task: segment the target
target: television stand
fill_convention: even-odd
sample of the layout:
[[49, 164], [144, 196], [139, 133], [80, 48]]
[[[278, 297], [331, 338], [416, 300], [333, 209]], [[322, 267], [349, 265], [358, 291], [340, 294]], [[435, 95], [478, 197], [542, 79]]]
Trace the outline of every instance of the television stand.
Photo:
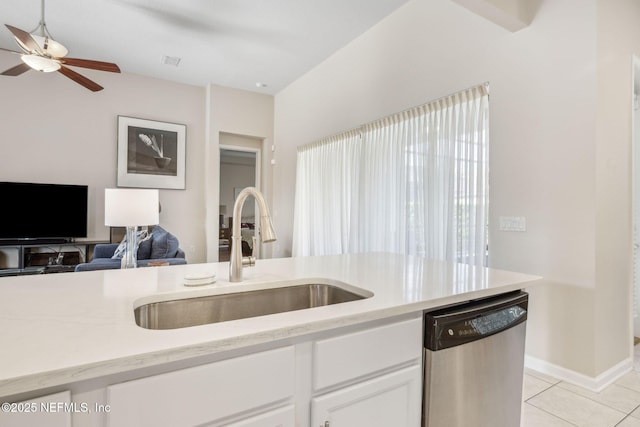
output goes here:
[[65, 244], [74, 243], [72, 239], [60, 238], [39, 238], [35, 239], [18, 239], [4, 240], [0, 240], [0, 246], [7, 246], [20, 245], [27, 246], [40, 245], [44, 246], [49, 245], [58, 245]]
[[[60, 247], [77, 247], [79, 253], [78, 258], [79, 262], [88, 262], [91, 260], [93, 248], [98, 244], [109, 243], [109, 241], [103, 240], [71, 241], [64, 239], [35, 239], [31, 240], [0, 240], [0, 248], [16, 248], [18, 251], [18, 267], [14, 268], [0, 269], [0, 276], [9, 275], [37, 274], [44, 273], [53, 273], [67, 271], [73, 271], [76, 264], [64, 264], [26, 265], [25, 260], [29, 254], [37, 254], [38, 252], [31, 252], [31, 249], [51, 246]], [[51, 253], [51, 255], [63, 252], [58, 250]]]

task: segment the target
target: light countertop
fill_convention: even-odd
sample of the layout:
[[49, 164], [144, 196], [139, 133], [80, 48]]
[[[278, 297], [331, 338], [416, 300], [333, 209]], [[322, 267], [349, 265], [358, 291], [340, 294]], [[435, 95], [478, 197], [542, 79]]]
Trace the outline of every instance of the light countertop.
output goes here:
[[[354, 324], [406, 314], [454, 303], [524, 288], [532, 285], [539, 277], [516, 273], [427, 260], [423, 258], [388, 254], [355, 254], [351, 255], [258, 260], [255, 267], [244, 269], [244, 282], [228, 283], [228, 263], [196, 264], [172, 266], [0, 278], [0, 341], [2, 347], [0, 369], [0, 397], [167, 363], [217, 353]], [[313, 278], [336, 280], [372, 293], [373, 297], [347, 303], [239, 320], [172, 330], [149, 330], [138, 327], [134, 319], [134, 308], [150, 302], [280, 286], [282, 281], [296, 283]], [[217, 275], [217, 283], [198, 287], [184, 287], [184, 275], [211, 271]]]

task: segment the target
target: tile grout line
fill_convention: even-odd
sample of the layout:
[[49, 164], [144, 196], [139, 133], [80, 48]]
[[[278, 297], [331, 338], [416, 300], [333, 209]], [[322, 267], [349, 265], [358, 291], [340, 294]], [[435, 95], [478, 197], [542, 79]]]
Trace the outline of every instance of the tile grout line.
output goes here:
[[[541, 373], [537, 371], [532, 371], [530, 371], [534, 373], [525, 372], [525, 375], [528, 375], [535, 378], [536, 379], [547, 383], [551, 385], [555, 385], [563, 381], [550, 375]], [[554, 382], [551, 382], [547, 379], [552, 378], [553, 378]], [[542, 376], [546, 377], [544, 378], [540, 377]], [[542, 375], [540, 376], [537, 375]]]
[[[587, 396], [582, 395], [571, 390], [565, 389], [567, 388], [559, 387], [563, 390], [569, 392], [573, 394], [591, 401], [592, 402], [596, 403], [618, 412], [625, 415], [625, 419], [627, 417], [626, 416], [632, 414], [630, 413], [636, 410], [639, 405], [635, 407], [629, 412], [625, 412], [606, 403], [599, 401]], [[633, 391], [638, 392], [637, 390], [627, 389]], [[599, 395], [600, 391], [596, 393]], [[566, 384], [570, 384], [572, 383], [568, 383]]]
[[629, 418], [637, 420], [637, 418], [633, 417], [632, 418], [630, 414], [629, 414], [623, 418], [623, 419], [619, 421], [621, 422], [616, 423], [614, 427], [615, 427], [619, 426], [622, 422]]
[[[625, 413], [621, 410], [613, 407], [606, 403], [597, 401], [588, 397], [586, 398], [594, 402], [599, 403], [610, 408], [622, 413]], [[640, 394], [640, 391], [626, 387], [623, 386], [619, 384], [614, 383], [607, 387], [609, 387], [612, 385], [616, 385], [625, 389], [626, 390], [632, 391]], [[632, 411], [633, 412], [640, 407], [640, 404], [638, 404], [630, 411], [625, 414], [627, 415], [631, 415]], [[566, 390], [569, 391], [571, 390]], [[573, 393], [576, 394], [578, 393]], [[637, 417], [632, 417], [635, 418]]]
[[[529, 401], [556, 386], [558, 386], [564, 381], [560, 380], [554, 383], [550, 383], [547, 378], [541, 378], [535, 374], [535, 370], [534, 373], [529, 372], [525, 372], [525, 375], [528, 375], [544, 383], [549, 384], [549, 386], [523, 401], [522, 405], [528, 405], [549, 415], [573, 426], [577, 425], [561, 417], [531, 403]], [[640, 419], [631, 415], [634, 412], [640, 408], [640, 404], [636, 405], [634, 408], [627, 412], [621, 410], [613, 407], [608, 404], [565, 388], [559, 386], [559, 388], [576, 396], [584, 398], [592, 402], [603, 406], [624, 415], [614, 426], [618, 426], [623, 422], [629, 418], [633, 420], [640, 420]], [[609, 385], [616, 385], [626, 390], [640, 394], [640, 390], [635, 389], [619, 383], [617, 381]], [[603, 390], [599, 392], [592, 392], [600, 395]], [[571, 385], [576, 386], [576, 385], [569, 383], [565, 383]], [[552, 375], [548, 377], [555, 379]], [[635, 367], [631, 370], [634, 371]]]
[[[570, 393], [581, 398], [587, 399], [592, 402], [603, 406], [609, 409], [624, 415], [624, 416], [616, 425], [616, 426], [625, 419], [630, 416], [632, 412], [633, 412], [640, 407], [640, 405], [636, 406], [629, 412], [625, 412], [619, 409], [613, 407], [608, 404], [601, 402], [562, 387], [559, 387], [559, 385], [562, 381], [559, 382], [529, 398], [525, 402], [536, 408], [548, 413], [547, 411], [535, 405], [528, 402], [532, 398], [541, 394], [549, 390], [554, 387], [558, 386], [558, 388], [562, 390]], [[550, 413], [560, 419], [573, 425], [575, 425], [569, 421]], [[640, 420], [640, 418], [633, 417], [631, 418]], [[626, 389], [638, 392], [637, 391], [638, 390]]]
[[[576, 395], [587, 399], [598, 404], [600, 404], [614, 410], [629, 416], [633, 412], [640, 407], [640, 403], [631, 410], [631, 411], [627, 413], [604, 402], [599, 401], [587, 396], [582, 395], [573, 391], [560, 386], [560, 385], [564, 381], [560, 380], [560, 381], [552, 386], [559, 386], [562, 390], [570, 392]], [[634, 389], [614, 382], [607, 387], [615, 385], [630, 391], [640, 394], [640, 390]], [[551, 387], [546, 389], [527, 399], [527, 401], [532, 398], [538, 395], [551, 388]], [[577, 387], [581, 387], [580, 386], [567, 382], [564, 383]], [[592, 392], [599, 394], [602, 392]], [[588, 391], [592, 391], [587, 389], [586, 389]]]
[[571, 425], [576, 427], [580, 427], [578, 425], [571, 422], [565, 419], [560, 417], [557, 415], [547, 411], [547, 410], [544, 409], [534, 405], [524, 402], [527, 404], [528, 404], [532, 407], [553, 417]]
[[621, 420], [621, 422], [625, 419], [630, 417], [631, 418], [635, 420], [636, 420], [640, 421], [640, 418], [635, 418], [637, 417], [632, 416], [633, 411], [634, 412], [640, 408], [640, 404], [635, 407], [635, 408], [631, 410], [623, 420]]
[[616, 382], [615, 382], [610, 385], [616, 385], [625, 388], [626, 390], [630, 390], [635, 392], [640, 393], [640, 390], [629, 387], [622, 384], [620, 384]]
[[[524, 403], [528, 403], [529, 400], [545, 392], [555, 386], [557, 384], [550, 384], [549, 387], [546, 388], [531, 396], [522, 402]], [[535, 405], [531, 405], [534, 406], [535, 408]], [[549, 384], [548, 381], [547, 384]]]

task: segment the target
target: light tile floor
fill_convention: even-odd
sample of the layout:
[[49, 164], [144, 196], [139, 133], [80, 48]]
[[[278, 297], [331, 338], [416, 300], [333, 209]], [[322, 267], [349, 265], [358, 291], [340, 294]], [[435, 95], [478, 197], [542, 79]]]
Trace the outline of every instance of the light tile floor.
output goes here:
[[587, 427], [640, 427], [640, 344], [635, 349], [634, 364], [636, 368], [599, 393], [595, 393], [532, 370], [526, 369], [524, 377], [522, 427], [568, 427], [572, 426]]

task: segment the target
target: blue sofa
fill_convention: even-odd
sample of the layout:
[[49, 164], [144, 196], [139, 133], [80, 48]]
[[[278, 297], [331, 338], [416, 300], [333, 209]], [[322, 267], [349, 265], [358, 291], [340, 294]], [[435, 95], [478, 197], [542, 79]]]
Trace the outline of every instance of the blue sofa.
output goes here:
[[[137, 255], [137, 263], [138, 267], [142, 267], [147, 266], [151, 263], [166, 262], [172, 265], [187, 264], [184, 251], [180, 249], [178, 239], [159, 226], [155, 226], [149, 237], [140, 242]], [[79, 264], [75, 267], [75, 271], [89, 271], [109, 269], [119, 269], [121, 265], [121, 257], [113, 257], [120, 245], [116, 243], [112, 244], [98, 244], [95, 246], [92, 260], [88, 263], [83, 263]]]

